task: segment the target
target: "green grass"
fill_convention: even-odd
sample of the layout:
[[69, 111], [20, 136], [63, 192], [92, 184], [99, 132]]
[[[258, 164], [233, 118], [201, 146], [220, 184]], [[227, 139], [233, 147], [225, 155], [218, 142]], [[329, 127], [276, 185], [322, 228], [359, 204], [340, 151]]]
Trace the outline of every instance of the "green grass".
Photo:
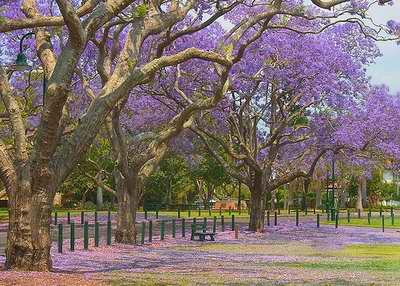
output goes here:
[[[185, 267], [153, 269], [137, 272], [115, 271], [107, 274], [104, 278], [114, 286], [127, 285], [272, 285], [282, 278], [286, 285], [364, 285], [397, 285], [400, 278], [400, 245], [382, 244], [360, 244], [350, 245], [338, 250], [328, 250], [314, 247], [303, 242], [274, 242], [267, 244], [247, 244], [225, 243], [204, 244], [195, 246], [172, 247], [171, 252], [208, 252], [213, 257], [220, 257], [211, 268], [209, 263], [206, 267], [201, 265], [194, 267]], [[278, 258], [276, 261], [264, 261], [256, 256], [259, 255], [297, 257], [295, 261], [280, 262]], [[253, 255], [256, 260], [243, 263], [239, 261], [229, 261], [229, 255]], [[297, 278], [297, 274], [288, 280], [279, 275], [280, 271], [291, 273], [298, 273], [303, 280]], [[329, 280], [321, 280], [325, 273], [330, 275]], [[362, 281], [357, 280], [356, 276], [367, 277]], [[226, 260], [221, 258], [226, 256]]]
[[337, 271], [351, 271], [356, 272], [365, 271], [369, 273], [380, 272], [387, 272], [392, 274], [399, 278], [398, 273], [400, 269], [400, 245], [372, 245], [354, 245], [348, 246], [340, 250], [327, 253], [327, 256], [334, 259], [327, 259], [316, 262], [289, 263], [282, 264], [282, 266], [286, 266], [298, 268]]
[[[219, 218], [220, 214], [219, 210], [212, 210], [211, 212], [211, 216], [209, 215], [209, 211], [207, 210], [201, 210], [200, 215], [199, 214], [198, 210], [192, 210], [190, 214], [190, 218], [196, 217], [210, 217], [217, 216]], [[233, 215], [235, 215], [235, 217], [249, 217], [249, 215], [246, 211], [242, 211], [240, 215], [238, 211], [232, 211], [230, 215], [228, 211], [222, 211], [221, 213], [225, 218], [229, 218]], [[178, 212], [176, 211], [159, 211], [159, 216], [178, 217]], [[183, 218], [189, 218], [189, 213], [186, 209], [185, 211], [180, 211], [180, 217]], [[148, 211], [148, 218], [155, 218], [156, 214], [156, 211]], [[144, 211], [139, 211], [138, 213], [144, 214]]]
[[3, 220], [8, 218], [8, 212], [7, 208], [0, 208], [0, 220]]
[[196, 247], [190, 246], [178, 246], [173, 249], [183, 251], [191, 251], [195, 250], [197, 251], [218, 253], [235, 254], [241, 254], [245, 253], [249, 255], [256, 255], [261, 254], [279, 256], [293, 255], [306, 256], [319, 256], [320, 252], [310, 246], [295, 242], [285, 243], [278, 243], [277, 242], [270, 244], [238, 244], [215, 243], [209, 244], [203, 244]]
[[[52, 216], [54, 216], [54, 212], [57, 212], [57, 217], [59, 218], [63, 217], [67, 217], [67, 213], [70, 212], [71, 216], [80, 216], [81, 210], [71, 210], [61, 209], [57, 209], [52, 212]], [[0, 208], [0, 220], [6, 220], [8, 217], [8, 212], [7, 208]], [[93, 213], [96, 211], [92, 210], [82, 210], [86, 213]], [[107, 211], [98, 211], [99, 214], [106, 214], [109, 212]]]
[[[350, 218], [350, 223], [348, 222], [347, 217], [344, 217], [339, 219], [339, 228], [341, 225], [348, 226], [357, 226], [364, 227], [381, 228], [382, 226], [382, 219], [379, 217], [372, 217], [370, 221], [370, 224], [368, 224], [368, 219], [366, 218], [367, 217], [358, 219], [359, 218]], [[394, 225], [392, 225], [391, 217], [386, 215], [385, 220], [385, 228], [400, 228], [400, 217], [395, 217], [394, 221]], [[324, 221], [323, 224], [335, 224], [335, 221]]]
[[356, 244], [354, 245], [348, 246], [338, 251], [333, 252], [333, 255], [340, 256], [353, 257], [357, 257], [361, 258], [365, 257], [372, 258], [383, 258], [398, 259], [400, 262], [400, 245], [396, 244], [374, 244], [376, 245], [368, 244]]

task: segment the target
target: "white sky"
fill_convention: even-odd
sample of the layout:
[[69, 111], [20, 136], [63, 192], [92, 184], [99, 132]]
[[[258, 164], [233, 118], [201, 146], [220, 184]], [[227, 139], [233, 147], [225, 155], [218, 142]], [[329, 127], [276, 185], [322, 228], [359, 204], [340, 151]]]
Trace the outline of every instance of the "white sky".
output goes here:
[[[371, 77], [374, 84], [385, 84], [389, 86], [392, 92], [400, 92], [400, 46], [392, 42], [380, 42], [378, 45], [382, 52], [383, 56], [376, 60], [376, 64], [372, 65], [368, 70], [368, 73]], [[394, 0], [394, 6], [376, 6], [371, 10], [370, 14], [377, 23], [384, 24], [389, 20], [392, 19], [400, 22], [400, 0]]]

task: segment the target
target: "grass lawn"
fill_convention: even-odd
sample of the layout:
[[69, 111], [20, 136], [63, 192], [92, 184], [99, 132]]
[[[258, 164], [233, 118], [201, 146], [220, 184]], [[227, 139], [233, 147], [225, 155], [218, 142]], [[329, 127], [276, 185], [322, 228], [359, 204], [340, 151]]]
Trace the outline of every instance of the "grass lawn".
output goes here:
[[4, 220], [8, 218], [8, 212], [7, 208], [0, 208], [0, 220]]
[[[182, 257], [189, 255], [194, 255], [202, 258], [202, 264], [195, 267], [189, 264], [187, 269], [180, 264], [175, 268], [158, 269], [154, 270], [148, 269], [138, 272], [132, 272], [118, 271], [105, 275], [109, 283], [116, 286], [127, 285], [396, 285], [400, 278], [400, 245], [381, 244], [377, 245], [365, 244], [356, 244], [347, 246], [339, 250], [328, 251], [302, 243], [287, 243], [275, 242], [271, 244], [253, 244], [247, 245], [226, 243], [206, 244], [198, 246], [178, 246], [170, 251], [176, 255], [180, 253]], [[210, 256], [210, 261], [203, 261], [206, 256]], [[267, 255], [274, 258], [266, 258], [262, 255]], [[248, 256], [253, 256], [249, 261]]]
[[[351, 218], [349, 223], [347, 219], [347, 218], [348, 217], [339, 219], [339, 228], [341, 225], [348, 226], [357, 226], [364, 227], [381, 228], [382, 226], [382, 218], [378, 217], [372, 217], [369, 224], [367, 218]], [[384, 221], [385, 227], [386, 228], [390, 229], [391, 228], [400, 228], [400, 217], [395, 217], [394, 219], [394, 223], [392, 226], [392, 220], [390, 216], [386, 216]], [[335, 221], [324, 221], [323, 224], [335, 224]]]
[[99, 247], [93, 247], [90, 242], [90, 251], [84, 251], [81, 239], [74, 252], [69, 251], [59, 254], [55, 245], [52, 250], [55, 272], [49, 273], [52, 283], [38, 283], [44, 274], [23, 277], [20, 273], [4, 272], [0, 274], [6, 285], [16, 285], [15, 279], [26, 279], [20, 285], [54, 285], [65, 272], [69, 274], [65, 279], [70, 279], [71, 275], [82, 281], [70, 285], [135, 285], [271, 285], [354, 285], [362, 286], [373, 285], [399, 285], [400, 277], [400, 237], [396, 231], [390, 230], [383, 233], [369, 228], [349, 227], [336, 230], [333, 226], [317, 229], [314, 224], [305, 223], [296, 228], [291, 219], [282, 220], [278, 227], [267, 228], [265, 233], [257, 233], [247, 232], [243, 226], [238, 238], [234, 237], [234, 232], [228, 231], [218, 233], [215, 242], [190, 241], [190, 237], [179, 237], [173, 238], [169, 235], [163, 242], [155, 236], [153, 242], [138, 246], [118, 244], [107, 246], [103, 240]]
[[[196, 217], [210, 217], [217, 216], [219, 218], [220, 214], [219, 210], [212, 210], [211, 212], [211, 216], [208, 210], [201, 210], [199, 216], [199, 211], [197, 210], [191, 210], [190, 215], [191, 218]], [[225, 217], [230, 217], [231, 215], [235, 215], [235, 217], [249, 217], [249, 213], [248, 215], [247, 210], [246, 211], [242, 211], [240, 215], [238, 211], [231, 211], [231, 213], [228, 212], [230, 211], [222, 211], [221, 214]], [[159, 216], [178, 217], [178, 212], [176, 211], [159, 211]], [[185, 211], [180, 211], [180, 217], [183, 218], [187, 218], [189, 217], [189, 213], [186, 209]], [[150, 217], [154, 218], [156, 215], [156, 211], [148, 211], [147, 213], [149, 218]], [[137, 213], [144, 214], [142, 210]]]

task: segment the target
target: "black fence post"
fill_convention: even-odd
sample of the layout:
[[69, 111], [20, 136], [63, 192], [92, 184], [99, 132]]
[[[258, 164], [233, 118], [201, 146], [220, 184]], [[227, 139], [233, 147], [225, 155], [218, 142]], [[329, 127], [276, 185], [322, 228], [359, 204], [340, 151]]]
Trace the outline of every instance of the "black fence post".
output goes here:
[[97, 222], [95, 222], [95, 247], [99, 247], [100, 234], [99, 229], [99, 223]]
[[142, 222], [141, 238], [141, 244], [143, 245], [145, 241], [145, 235], [146, 227], [146, 223], [144, 222]]
[[163, 220], [161, 220], [160, 227], [160, 240], [164, 240], [165, 223], [165, 221]]
[[297, 208], [296, 210], [296, 226], [300, 225], [299, 224], [299, 212]]
[[176, 236], [176, 221], [174, 218], [172, 221], [172, 237], [175, 238]]
[[320, 214], [317, 214], [317, 228], [321, 227], [320, 226]]
[[277, 212], [275, 212], [274, 215], [274, 226], [277, 226], [278, 225], [277, 218]]
[[267, 211], [267, 226], [270, 226], [270, 213], [271, 212]]
[[221, 231], [224, 232], [225, 230], [224, 220], [224, 216], [221, 216]]
[[84, 211], [81, 211], [81, 224], [83, 225], [85, 223], [84, 218]]
[[213, 233], [216, 233], [217, 223], [217, 218], [218, 217], [214, 216], [213, 221]]
[[335, 221], [335, 228], [338, 228], [339, 215], [339, 211], [336, 212]]
[[185, 237], [185, 220], [183, 217], [181, 222], [182, 224], [181, 225], [182, 237]]
[[152, 242], [152, 238], [153, 232], [152, 233], [153, 228], [152, 230], [153, 227], [152, 224], [152, 220], [150, 220], [149, 223], [149, 242]]
[[107, 222], [107, 245], [111, 245], [112, 237], [112, 227], [111, 220], [110, 218]]
[[194, 221], [193, 221], [191, 225], [191, 240], [194, 240], [194, 235], [196, 227], [196, 225]]
[[59, 224], [58, 227], [58, 252], [61, 253], [63, 252], [63, 224]]
[[73, 222], [71, 222], [70, 227], [70, 251], [74, 251], [75, 249], [75, 223]]
[[232, 231], [236, 230], [235, 229], [235, 215], [232, 215], [231, 228]]
[[84, 250], [88, 250], [89, 240], [89, 226], [87, 220], [84, 224]]

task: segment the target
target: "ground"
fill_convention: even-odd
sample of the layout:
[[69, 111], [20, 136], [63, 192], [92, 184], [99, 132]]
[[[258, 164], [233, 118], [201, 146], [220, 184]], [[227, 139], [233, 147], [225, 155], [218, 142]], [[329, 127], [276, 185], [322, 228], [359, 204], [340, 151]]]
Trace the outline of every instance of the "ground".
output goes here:
[[[109, 247], [103, 246], [86, 251], [82, 250], [81, 240], [75, 252], [66, 251], [62, 254], [56, 253], [56, 246], [52, 248], [54, 267], [54, 272], [45, 274], [37, 273], [19, 273], [7, 271], [0, 272], [0, 285], [399, 285], [400, 277], [400, 233], [398, 229], [388, 229], [383, 233], [380, 229], [363, 227], [341, 226], [337, 229], [332, 225], [323, 225], [317, 230], [314, 217], [302, 218], [298, 228], [292, 218], [280, 218], [278, 226], [269, 226], [264, 234], [246, 233], [245, 224], [241, 225], [239, 239], [235, 239], [233, 231], [227, 231], [217, 234], [217, 242], [206, 242], [190, 241], [190, 237], [173, 239], [169, 236], [162, 243], [156, 236], [151, 244], [140, 246], [130, 246], [115, 244]], [[0, 266], [4, 259], [0, 255]], [[67, 240], [64, 249], [68, 248]]]

